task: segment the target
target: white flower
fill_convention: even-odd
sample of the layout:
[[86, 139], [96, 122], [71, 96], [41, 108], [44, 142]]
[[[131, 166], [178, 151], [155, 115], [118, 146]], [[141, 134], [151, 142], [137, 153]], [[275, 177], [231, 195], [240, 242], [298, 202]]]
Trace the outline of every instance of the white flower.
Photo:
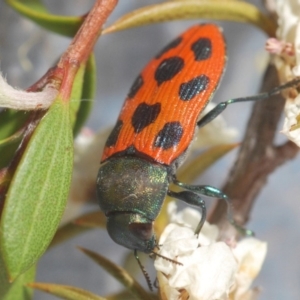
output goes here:
[[254, 238], [247, 238], [237, 243], [236, 247], [232, 249], [234, 255], [238, 262], [239, 266], [236, 276], [236, 280], [234, 289], [230, 292], [230, 299], [234, 300], [238, 300], [255, 299], [258, 292], [258, 289], [249, 289], [252, 283], [259, 273], [267, 253], [267, 244], [258, 240]]
[[[280, 80], [283, 83], [291, 80], [300, 75], [300, 0], [276, 0], [274, 3], [278, 17], [277, 42], [274, 42], [274, 39], [268, 41], [267, 50], [272, 53], [277, 53], [274, 58], [274, 61], [279, 74]], [[285, 93], [286, 100], [285, 113], [285, 119], [282, 132], [292, 141], [300, 147], [300, 97], [296, 89], [294, 89], [288, 93]]]
[[46, 109], [50, 106], [55, 99], [58, 93], [58, 90], [54, 88], [51, 84], [46, 85], [42, 91], [38, 92], [28, 92], [23, 90], [19, 90], [14, 88], [7, 83], [0, 73], [0, 107], [16, 109], [17, 110], [27, 110]]
[[252, 237], [236, 244], [235, 249], [223, 242], [217, 241], [218, 235], [218, 230], [216, 226], [205, 223], [199, 237], [195, 236], [194, 231], [200, 219], [200, 215], [196, 210], [189, 208], [184, 209], [181, 213], [176, 213], [176, 206], [174, 202], [169, 204], [168, 210], [171, 218], [172, 223], [167, 226], [162, 234], [159, 242], [160, 246], [159, 254], [177, 261], [184, 265], [179, 265], [158, 256], [155, 262], [155, 267], [158, 272], [157, 276], [159, 281], [160, 291], [162, 299], [175, 300], [183, 299], [196, 300], [228, 299], [237, 300], [252, 299], [251, 296], [255, 294], [249, 288], [253, 280], [257, 275], [260, 269], [264, 259], [266, 251], [266, 244], [258, 241]]

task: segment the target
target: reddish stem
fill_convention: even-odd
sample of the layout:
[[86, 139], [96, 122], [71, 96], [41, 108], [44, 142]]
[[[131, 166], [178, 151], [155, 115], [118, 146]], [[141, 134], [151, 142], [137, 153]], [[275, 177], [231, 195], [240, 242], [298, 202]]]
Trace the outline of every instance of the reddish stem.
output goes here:
[[103, 25], [117, 4], [118, 0], [97, 0], [93, 7], [85, 19], [82, 25], [74, 37], [72, 42], [58, 64], [60, 67], [66, 60], [71, 62], [78, 63], [85, 62], [88, 58], [96, 42], [101, 31]]
[[[87, 61], [99, 36], [102, 27], [106, 20], [117, 4], [119, 0], [97, 0], [68, 48], [61, 58], [57, 66], [48, 70], [46, 74], [28, 89], [28, 91], [37, 91], [42, 90], [45, 85], [51, 82], [53, 84], [59, 89], [59, 97], [66, 102], [69, 100], [74, 80], [77, 72], [80, 66]], [[39, 110], [31, 113], [25, 126], [26, 128], [23, 139], [9, 167], [2, 173], [0, 173], [0, 216], [2, 210], [6, 191], [8, 187], [8, 183], [13, 175], [34, 130], [42, 117], [44, 116], [45, 112]]]
[[117, 4], [119, 0], [97, 0], [87, 16], [79, 30], [76, 34], [72, 42], [65, 53], [62, 56], [57, 66], [58, 70], [63, 70], [63, 77], [60, 91], [60, 95], [63, 100], [68, 101], [72, 88], [73, 81], [80, 66], [86, 62], [93, 49], [101, 31], [103, 25]]

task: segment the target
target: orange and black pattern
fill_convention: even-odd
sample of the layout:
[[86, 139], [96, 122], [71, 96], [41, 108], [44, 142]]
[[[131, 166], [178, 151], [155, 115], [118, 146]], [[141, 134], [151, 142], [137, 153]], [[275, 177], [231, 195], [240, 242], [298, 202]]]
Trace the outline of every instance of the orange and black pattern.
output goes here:
[[199, 115], [208, 103], [220, 80], [226, 63], [226, 45], [220, 28], [212, 24], [195, 25], [170, 43], [148, 64], [134, 82], [128, 94], [116, 124], [107, 141], [102, 158], [102, 162], [115, 155], [128, 152], [142, 154], [161, 164], [169, 165], [184, 153], [192, 141], [196, 125]]

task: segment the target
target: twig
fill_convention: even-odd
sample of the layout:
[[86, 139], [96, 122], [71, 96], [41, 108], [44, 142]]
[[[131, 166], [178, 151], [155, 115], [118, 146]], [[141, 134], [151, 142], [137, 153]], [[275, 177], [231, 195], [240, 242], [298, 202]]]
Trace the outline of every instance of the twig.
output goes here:
[[117, 4], [119, 0], [97, 0], [87, 16], [79, 30], [67, 50], [61, 58], [58, 64], [58, 69], [62, 69], [63, 77], [62, 84], [60, 90], [60, 94], [63, 100], [68, 101], [71, 92], [72, 86], [76, 73], [83, 62], [84, 64], [91, 53], [101, 31], [103, 25]]
[[[107, 18], [117, 4], [119, 0], [97, 0], [68, 48], [61, 58], [57, 66], [50, 69], [48, 71], [45, 75], [28, 89], [28, 91], [40, 91], [47, 83], [51, 82], [56, 86], [59, 91], [58, 97], [65, 101], [69, 102], [75, 76], [81, 64], [85, 63], [91, 53], [100, 33], [102, 27]], [[24, 127], [26, 128], [23, 139], [14, 156], [9, 166], [5, 171], [5, 175], [2, 175], [1, 180], [2, 183], [0, 191], [0, 214], [1, 214], [8, 185], [17, 167], [31, 137], [40, 120], [44, 115], [46, 111], [37, 110], [31, 113]]]
[[[228, 179], [222, 190], [231, 198], [232, 202], [235, 220], [243, 226], [248, 220], [256, 197], [264, 186], [269, 175], [278, 167], [296, 156], [298, 152], [298, 148], [294, 143], [290, 142], [280, 146], [274, 146], [274, 138], [277, 131], [277, 124], [280, 118], [284, 105], [284, 98], [280, 95], [276, 95], [267, 100], [257, 102], [254, 106], [241, 147]], [[226, 219], [226, 204], [220, 200], [212, 210], [208, 219], [212, 223], [218, 224], [221, 229], [221, 236], [225, 238], [233, 235], [237, 235], [234, 228], [230, 225]], [[277, 76], [277, 72], [274, 66], [269, 65], [265, 74], [261, 90], [266, 91], [279, 84]]]

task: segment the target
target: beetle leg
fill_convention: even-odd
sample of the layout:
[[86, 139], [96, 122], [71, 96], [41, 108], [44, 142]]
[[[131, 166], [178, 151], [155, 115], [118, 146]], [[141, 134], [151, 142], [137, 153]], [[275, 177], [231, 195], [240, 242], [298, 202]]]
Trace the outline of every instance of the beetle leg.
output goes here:
[[185, 202], [191, 205], [199, 207], [201, 210], [201, 218], [199, 223], [194, 233], [198, 236], [201, 230], [206, 219], [206, 206], [204, 200], [197, 194], [193, 192], [189, 191], [174, 192], [169, 190], [168, 193], [169, 196], [176, 198]]
[[[242, 227], [235, 222], [233, 217], [230, 199], [227, 195], [218, 189], [214, 187], [207, 185], [191, 185], [183, 183], [179, 181], [174, 177], [173, 179], [173, 183], [180, 187], [189, 191], [194, 192], [210, 197], [212, 197], [220, 199], [225, 200], [227, 205], [227, 218], [230, 223], [235, 227], [240, 234], [247, 236], [252, 236], [254, 235], [253, 231], [247, 229]], [[192, 204], [190, 202], [186, 201], [184, 201], [190, 204]]]

